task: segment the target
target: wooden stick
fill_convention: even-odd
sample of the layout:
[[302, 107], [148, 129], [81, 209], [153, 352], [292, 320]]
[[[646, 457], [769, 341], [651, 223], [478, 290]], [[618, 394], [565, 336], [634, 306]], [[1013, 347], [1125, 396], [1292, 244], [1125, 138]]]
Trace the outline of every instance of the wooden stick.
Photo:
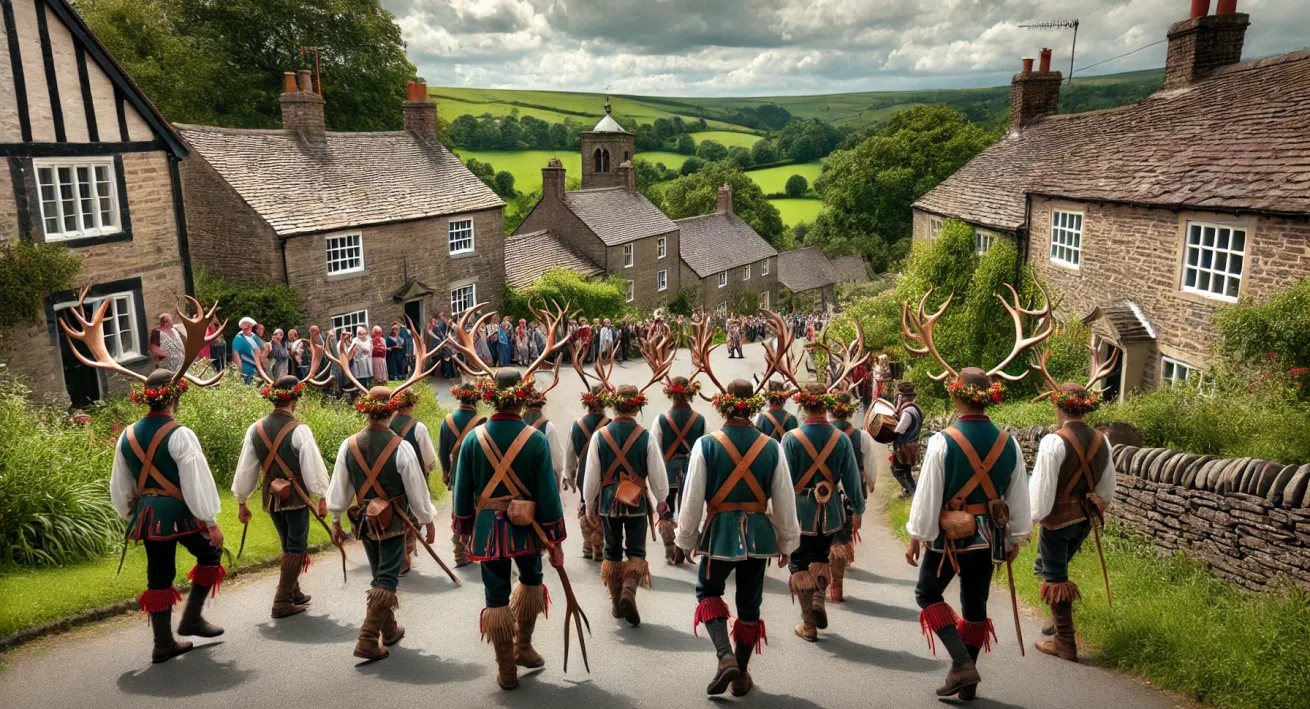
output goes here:
[[461, 582], [438, 556], [433, 548], [429, 545], [412, 520], [409, 519], [408, 513], [400, 509], [393, 500], [392, 504], [394, 513], [400, 516], [402, 520], [409, 530], [414, 533], [418, 542], [427, 550], [430, 555], [439, 565], [442, 569], [457, 586], [462, 586]]
[[1007, 560], [1006, 565], [1013, 611], [1015, 622], [1016, 633], [1021, 654], [1021, 656], [1026, 656], [1020, 623], [1012, 566], [1012, 562]]

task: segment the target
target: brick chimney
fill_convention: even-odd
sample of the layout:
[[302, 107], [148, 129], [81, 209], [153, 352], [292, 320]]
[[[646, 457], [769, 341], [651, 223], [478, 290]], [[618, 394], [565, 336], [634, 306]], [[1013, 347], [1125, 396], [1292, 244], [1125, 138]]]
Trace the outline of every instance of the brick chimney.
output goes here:
[[733, 203], [732, 188], [730, 184], [725, 183], [719, 187], [717, 192], [716, 213], [721, 214], [733, 214]]
[[290, 130], [296, 130], [307, 143], [323, 143], [325, 139], [324, 99], [313, 91], [311, 71], [303, 70], [298, 72], [284, 72], [284, 92], [279, 97], [282, 113], [282, 128]]
[[551, 158], [546, 167], [542, 169], [543, 200], [551, 199], [560, 201], [564, 198], [566, 172], [559, 158]]
[[635, 169], [630, 161], [624, 161], [618, 167], [617, 171], [620, 184], [631, 192], [636, 192]]
[[1236, 12], [1237, 0], [1219, 0], [1217, 15], [1208, 15], [1210, 0], [1193, 0], [1190, 17], [1171, 26], [1167, 32], [1168, 48], [1163, 89], [1172, 89], [1184, 87], [1211, 74], [1217, 69], [1240, 61], [1246, 29], [1249, 25], [1249, 14]]
[[428, 98], [426, 82], [410, 81], [407, 87], [407, 99], [401, 104], [405, 130], [415, 133], [421, 137], [432, 139], [436, 139], [437, 115], [436, 102]]
[[1050, 70], [1052, 50], [1044, 48], [1041, 52], [1040, 66], [1036, 72], [1032, 70], [1033, 59], [1024, 57], [1022, 64], [1023, 70], [1012, 78], [1011, 109], [1011, 129], [1020, 129], [1032, 123], [1040, 117], [1058, 113], [1060, 87], [1062, 80], [1062, 73]]

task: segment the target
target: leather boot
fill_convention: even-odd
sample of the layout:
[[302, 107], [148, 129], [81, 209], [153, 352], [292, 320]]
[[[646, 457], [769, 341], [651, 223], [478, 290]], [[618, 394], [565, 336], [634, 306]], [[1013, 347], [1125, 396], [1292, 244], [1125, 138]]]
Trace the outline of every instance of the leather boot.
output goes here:
[[849, 562], [844, 554], [833, 554], [831, 562], [831, 572], [832, 576], [829, 588], [829, 597], [835, 603], [844, 603], [843, 586], [845, 571]]
[[545, 663], [544, 659], [532, 645], [532, 639], [538, 617], [534, 616], [528, 619], [517, 621], [514, 650], [514, 656], [515, 664], [524, 668], [533, 669], [543, 667]]
[[211, 624], [202, 617], [202, 613], [205, 600], [210, 591], [210, 587], [193, 583], [190, 590], [177, 630], [177, 635], [205, 637], [216, 637], [222, 635], [224, 631], [221, 627]]
[[547, 600], [544, 585], [530, 586], [520, 583], [515, 589], [510, 601], [510, 607], [515, 617], [514, 654], [515, 663], [519, 666], [532, 669], [544, 666], [544, 659], [532, 645], [532, 639], [538, 617], [546, 611]]
[[601, 574], [602, 580], [609, 593], [611, 604], [611, 616], [617, 618], [622, 617], [620, 610], [620, 599], [622, 594], [624, 562], [619, 561], [603, 560], [601, 567]]
[[645, 558], [634, 558], [628, 560], [624, 566], [621, 592], [618, 609], [620, 615], [633, 627], [639, 626], [641, 621], [636, 599], [638, 587], [643, 583], [648, 583], [649, 568]]
[[795, 592], [801, 607], [803, 622], [795, 627], [795, 634], [804, 640], [811, 642], [817, 642], [817, 630], [813, 608], [815, 596], [815, 590], [803, 590]]
[[493, 645], [498, 670], [497, 675], [497, 683], [503, 690], [512, 690], [518, 686], [518, 677], [514, 651], [515, 619], [512, 609], [508, 606], [483, 609], [481, 620], [481, 626], [484, 638]]
[[[957, 696], [961, 701], [970, 701], [976, 698], [978, 685], [976, 684], [962, 688]], [[976, 667], [976, 663], [982, 648], [977, 646], [970, 645], [966, 645], [968, 652]]]
[[945, 697], [957, 695], [966, 687], [977, 685], [981, 680], [974, 661], [967, 647], [963, 642], [956, 627], [951, 624], [937, 630], [936, 633], [942, 645], [948, 652], [952, 661], [943, 685], [936, 690], [936, 696]]
[[740, 673], [739, 677], [731, 683], [731, 694], [735, 697], [745, 696], [754, 685], [748, 669], [750, 659], [755, 649], [754, 644], [739, 641], [735, 644], [734, 654]]
[[1062, 601], [1051, 604], [1052, 618], [1054, 622], [1055, 632], [1053, 639], [1036, 642], [1037, 649], [1046, 654], [1056, 656], [1065, 660], [1077, 662], [1078, 659], [1071, 601]]
[[825, 584], [820, 583], [820, 588], [813, 593], [812, 612], [816, 629], [828, 629], [828, 618], [826, 612], [826, 593]]
[[303, 567], [303, 554], [287, 554], [283, 553], [280, 559], [280, 574], [271, 613], [271, 617], [276, 619], [288, 617], [304, 612], [307, 608], [302, 605], [297, 605], [294, 601], [294, 591], [297, 579]]
[[728, 688], [741, 674], [731, 643], [726, 618], [719, 618], [705, 621], [704, 625], [714, 645], [718, 659], [718, 666], [714, 677], [707, 688], [707, 694], [716, 696], [724, 693]]
[[470, 564], [465, 544], [459, 535], [452, 536], [454, 564], [456, 568], [464, 567]]
[[404, 555], [403, 553], [401, 568], [399, 572], [401, 576], [405, 575], [411, 570], [412, 566], [411, 559], [415, 551], [416, 545], [416, 538], [412, 530], [406, 530], [404, 537]]
[[1040, 630], [1041, 634], [1048, 637], [1055, 635], [1056, 630], [1055, 627], [1054, 619], [1048, 617], [1043, 622]]
[[304, 594], [301, 590], [298, 579], [293, 588], [292, 595], [292, 602], [302, 606], [310, 604], [312, 596], [308, 594]]
[[150, 612], [149, 616], [154, 638], [154, 645], [152, 653], [152, 663], [161, 663], [192, 650], [194, 645], [189, 641], [177, 641], [174, 637], [171, 624], [172, 620], [172, 609], [164, 611]]
[[665, 549], [666, 563], [670, 565], [675, 565], [680, 563], [677, 553], [677, 548], [675, 544], [676, 526], [672, 519], [663, 519], [659, 521], [660, 533]]
[[398, 606], [398, 599], [394, 606], [384, 608], [384, 613], [381, 628], [382, 642], [384, 646], [392, 646], [399, 642], [405, 635], [405, 628], [397, 623], [395, 611]]
[[518, 685], [517, 667], [514, 655], [514, 643], [510, 641], [494, 641], [493, 646], [498, 670], [497, 675], [497, 682], [502, 690], [514, 690]]
[[374, 661], [386, 658], [390, 652], [379, 643], [384, 616], [384, 611], [374, 599], [374, 593], [370, 591], [366, 612], [366, 616], [361, 626], [353, 654], [356, 657], [369, 661]]

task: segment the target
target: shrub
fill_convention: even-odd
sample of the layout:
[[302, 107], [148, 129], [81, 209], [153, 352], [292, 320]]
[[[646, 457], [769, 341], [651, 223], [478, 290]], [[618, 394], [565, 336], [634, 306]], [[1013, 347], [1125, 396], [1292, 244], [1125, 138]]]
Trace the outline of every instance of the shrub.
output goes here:
[[788, 197], [797, 198], [803, 197], [808, 190], [809, 186], [805, 177], [799, 174], [793, 174], [787, 180], [785, 184], [785, 192]]
[[1244, 297], [1238, 305], [1222, 309], [1216, 314], [1215, 325], [1219, 335], [1215, 346], [1220, 358], [1231, 367], [1255, 369], [1258, 373], [1283, 373], [1291, 377], [1302, 398], [1310, 400], [1310, 339], [1310, 278], [1306, 278], [1286, 289], [1273, 293], [1261, 304]]
[[603, 280], [587, 280], [572, 270], [553, 267], [526, 288], [520, 289], [507, 286], [503, 314], [515, 320], [522, 318], [530, 320], [536, 319], [529, 307], [529, 300], [537, 307], [552, 302], [562, 305], [569, 304], [572, 310], [579, 311], [584, 317], [615, 318], [621, 317], [627, 311], [625, 279], [617, 275]]
[[73, 278], [81, 268], [81, 258], [60, 244], [36, 245], [19, 240], [0, 247], [0, 329], [8, 329], [22, 322], [37, 322], [43, 311], [46, 297], [53, 293], [73, 289]]
[[743, 170], [748, 169], [754, 165], [754, 161], [750, 150], [743, 146], [734, 146], [728, 149], [728, 158], [736, 163]]
[[751, 158], [756, 165], [767, 164], [777, 161], [778, 156], [773, 144], [770, 140], [762, 139], [755, 142], [751, 147]]
[[693, 156], [685, 160], [679, 171], [682, 176], [694, 174], [704, 168], [707, 163], [701, 158]]
[[695, 292], [691, 289], [682, 289], [668, 301], [668, 314], [672, 316], [681, 315], [687, 317], [691, 317], [695, 308]]
[[287, 329], [303, 325], [304, 312], [296, 288], [281, 284], [236, 284], [204, 268], [199, 268], [196, 273], [196, 298], [207, 308], [217, 301], [219, 305], [218, 313], [229, 321], [224, 335], [230, 339], [237, 333], [239, 318], [250, 317], [263, 324], [270, 335], [275, 328]]
[[708, 162], [715, 162], [727, 158], [729, 154], [727, 148], [722, 144], [713, 140], [703, 140], [698, 146], [696, 152], [696, 156]]
[[515, 179], [513, 174], [507, 171], [502, 170], [495, 173], [494, 180], [495, 185], [494, 190], [498, 195], [505, 199], [513, 198], [517, 195], [515, 188]]

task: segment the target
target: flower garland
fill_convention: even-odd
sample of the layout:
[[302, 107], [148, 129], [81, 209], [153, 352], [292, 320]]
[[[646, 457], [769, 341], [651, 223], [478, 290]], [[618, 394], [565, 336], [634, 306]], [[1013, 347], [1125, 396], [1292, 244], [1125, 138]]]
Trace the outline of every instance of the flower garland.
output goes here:
[[630, 394], [626, 395], [615, 393], [603, 395], [606, 405], [612, 408], [635, 409], [643, 407], [649, 402], [643, 393]]
[[511, 404], [524, 405], [533, 390], [533, 384], [531, 380], [527, 380], [503, 389], [498, 389], [490, 384], [483, 387], [483, 400], [491, 403], [493, 407], [498, 409]]
[[463, 383], [454, 385], [450, 390], [451, 396], [459, 401], [463, 404], [470, 405], [476, 404], [480, 400], [484, 398], [484, 385], [480, 382], [475, 383]]
[[735, 417], [750, 418], [760, 411], [765, 405], [765, 398], [758, 395], [747, 398], [739, 398], [726, 393], [720, 393], [713, 397], [712, 404], [725, 419]]
[[702, 386], [700, 382], [693, 382], [687, 386], [669, 383], [663, 389], [664, 394], [669, 398], [684, 401], [690, 400], [700, 393]]
[[407, 388], [398, 393], [393, 396], [393, 408], [397, 410], [414, 407], [418, 401], [418, 394], [411, 388]]
[[593, 394], [589, 391], [584, 391], [581, 395], [581, 401], [586, 409], [603, 408], [606, 404], [606, 396], [604, 392], [598, 395]]
[[376, 399], [370, 396], [366, 395], [357, 399], [354, 406], [360, 412], [370, 416], [379, 416], [393, 412], [395, 408], [394, 403], [394, 399], [389, 398], [385, 401]]
[[174, 402], [188, 390], [189, 384], [187, 380], [181, 379], [179, 381], [161, 386], [134, 386], [128, 398], [134, 403], [144, 405], [154, 408], [162, 408]]
[[795, 394], [793, 399], [798, 405], [804, 409], [816, 409], [818, 408], [831, 409], [836, 402], [835, 397], [829, 394], [815, 395], [805, 391], [800, 391]]
[[764, 395], [767, 399], [770, 405], [783, 405], [793, 396], [785, 389], [781, 390], [767, 390]]
[[1052, 399], [1057, 407], [1071, 414], [1079, 416], [1092, 412], [1098, 409], [1102, 403], [1102, 393], [1098, 391], [1092, 391], [1086, 396], [1080, 396], [1076, 393], [1068, 393], [1057, 391], [1052, 394]]
[[306, 388], [305, 382], [298, 382], [293, 388], [277, 388], [270, 384], [266, 384], [260, 388], [260, 395], [267, 400], [277, 405], [281, 405], [293, 401], [298, 400], [303, 394]]
[[954, 398], [976, 405], [985, 407], [1001, 403], [1004, 399], [1005, 387], [1001, 381], [995, 381], [986, 389], [980, 389], [956, 379], [947, 385], [947, 391]]
[[835, 398], [830, 408], [831, 413], [836, 417], [844, 419], [848, 418], [854, 414], [857, 407], [855, 402], [843, 402]]

